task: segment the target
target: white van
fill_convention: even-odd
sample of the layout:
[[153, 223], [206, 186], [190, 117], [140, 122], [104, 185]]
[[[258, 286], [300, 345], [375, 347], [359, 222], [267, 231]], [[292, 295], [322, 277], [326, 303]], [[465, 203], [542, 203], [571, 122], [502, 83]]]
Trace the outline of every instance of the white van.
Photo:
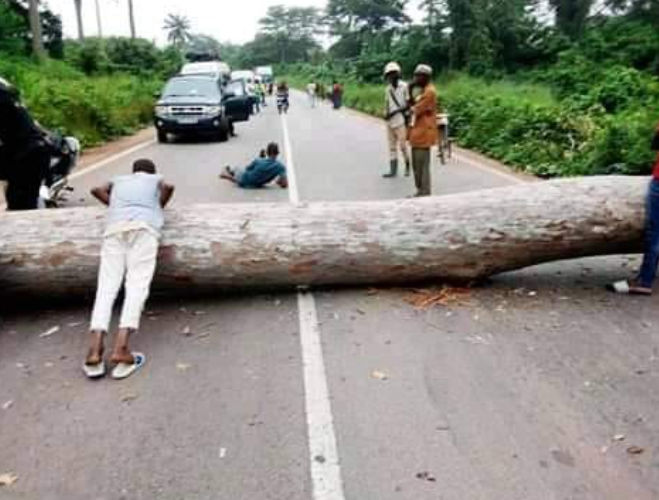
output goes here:
[[185, 64], [182, 68], [180, 72], [181, 75], [209, 75], [224, 81], [228, 79], [231, 74], [231, 70], [228, 64], [220, 61], [206, 61], [204, 62], [194, 62]]
[[256, 76], [254, 72], [250, 70], [237, 70], [231, 72], [231, 81], [240, 80], [244, 80], [247, 90], [250, 95], [255, 95], [255, 82]]

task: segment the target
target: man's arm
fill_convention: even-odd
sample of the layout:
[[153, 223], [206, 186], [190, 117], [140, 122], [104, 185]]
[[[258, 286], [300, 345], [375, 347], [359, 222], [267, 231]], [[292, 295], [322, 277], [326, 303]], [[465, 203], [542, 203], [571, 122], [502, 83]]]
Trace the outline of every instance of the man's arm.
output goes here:
[[105, 205], [109, 205], [110, 201], [110, 197], [112, 188], [112, 183], [107, 183], [101, 186], [96, 187], [91, 190], [91, 194], [98, 200]]
[[426, 88], [423, 93], [413, 107], [414, 112], [415, 116], [419, 116], [423, 115], [427, 113], [434, 113], [436, 109], [436, 96], [435, 92], [431, 91], [430, 89]]
[[162, 181], [160, 192], [160, 203], [163, 208], [169, 203], [173, 194], [175, 189], [173, 185], [163, 182]]

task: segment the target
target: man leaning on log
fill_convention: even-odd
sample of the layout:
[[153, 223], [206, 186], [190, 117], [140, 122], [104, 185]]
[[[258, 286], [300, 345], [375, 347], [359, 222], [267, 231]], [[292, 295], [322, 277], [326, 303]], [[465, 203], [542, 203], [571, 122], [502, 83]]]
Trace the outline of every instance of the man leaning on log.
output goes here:
[[109, 206], [101, 251], [101, 260], [98, 274], [97, 291], [91, 319], [91, 346], [82, 369], [89, 378], [98, 378], [104, 376], [106, 371], [103, 355], [104, 337], [109, 328], [113, 305], [120, 288], [124, 284], [125, 295], [117, 334], [110, 360], [116, 364], [111, 375], [116, 379], [124, 378], [132, 374], [145, 363], [145, 355], [130, 351], [128, 344], [130, 334], [137, 331], [145, 302], [148, 296], [156, 265], [160, 234], [164, 221], [163, 209], [171, 198], [175, 187], [164, 182], [152, 161], [147, 159], [135, 160], [132, 174], [116, 177], [110, 183], [92, 190], [92, 195], [104, 204]]
[[643, 261], [637, 277], [632, 280], [624, 280], [616, 282], [607, 286], [608, 289], [617, 293], [641, 295], [652, 295], [652, 286], [656, 276], [656, 272], [659, 261], [659, 124], [652, 141], [652, 149], [657, 153], [646, 200], [646, 219], [644, 241], [644, 252]]

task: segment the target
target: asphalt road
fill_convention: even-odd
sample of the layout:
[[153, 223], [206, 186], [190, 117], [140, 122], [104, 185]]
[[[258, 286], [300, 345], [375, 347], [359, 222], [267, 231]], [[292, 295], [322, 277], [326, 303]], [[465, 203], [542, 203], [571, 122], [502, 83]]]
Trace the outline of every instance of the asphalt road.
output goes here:
[[[307, 323], [300, 321], [296, 294], [225, 297], [192, 301], [153, 299], [133, 346], [149, 356], [144, 370], [126, 381], [86, 381], [79, 369], [87, 346], [86, 325], [90, 304], [75, 303], [53, 309], [4, 310], [0, 318], [0, 475], [10, 472], [18, 476], [13, 486], [0, 486], [0, 498], [55, 499], [390, 500], [493, 500], [584, 499], [639, 500], [659, 498], [659, 300], [610, 296], [601, 288], [608, 280], [627, 275], [638, 263], [637, 257], [619, 256], [549, 264], [503, 276], [446, 304], [419, 310], [408, 302], [419, 295], [408, 289], [361, 289], [314, 292], [324, 365], [320, 385], [327, 384], [332, 418], [321, 431], [335, 438], [341, 482], [331, 495], [320, 495], [324, 456], [313, 455], [314, 441], [307, 428], [310, 413], [319, 411], [303, 368], [318, 369], [318, 357], [302, 366]], [[312, 110], [298, 95], [285, 122], [301, 201], [399, 198], [413, 192], [411, 178], [381, 179], [387, 160], [383, 125], [347, 110], [337, 112], [324, 105]], [[276, 187], [244, 191], [216, 178], [223, 165], [244, 165], [271, 139], [285, 144], [282, 122], [272, 106], [237, 129], [239, 137], [227, 143], [188, 141], [165, 145], [154, 144], [75, 178], [70, 205], [91, 204], [88, 188], [130, 168], [132, 158], [153, 158], [167, 178], [178, 186], [173, 204], [201, 202], [289, 202], [289, 193]], [[519, 180], [507, 173], [454, 158], [448, 166], [433, 166], [433, 190], [440, 194], [505, 185]], [[49, 336], [40, 336], [56, 325], [60, 329]]]

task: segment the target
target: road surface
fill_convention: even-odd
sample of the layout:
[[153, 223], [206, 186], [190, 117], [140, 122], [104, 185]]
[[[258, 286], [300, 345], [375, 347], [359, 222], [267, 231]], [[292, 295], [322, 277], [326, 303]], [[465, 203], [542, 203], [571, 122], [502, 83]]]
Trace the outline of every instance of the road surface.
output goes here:
[[[659, 498], [659, 299], [609, 296], [601, 287], [609, 280], [626, 275], [639, 263], [636, 257], [619, 256], [551, 264], [497, 277], [489, 284], [437, 307], [416, 308], [408, 302], [419, 294], [407, 289], [354, 289], [297, 294], [215, 297], [195, 301], [153, 298], [133, 347], [149, 357], [144, 370], [126, 381], [86, 381], [79, 369], [87, 347], [86, 324], [90, 303], [74, 303], [49, 310], [29, 305], [5, 307], [0, 319], [0, 472], [17, 475], [14, 485], [0, 487], [0, 498], [49, 499], [394, 500], [489, 500], [584, 499], [639, 500]], [[188, 141], [164, 145], [152, 143], [117, 160], [76, 175], [70, 205], [90, 205], [89, 188], [129, 169], [133, 158], [150, 157], [177, 187], [173, 205], [201, 202], [290, 202], [290, 195], [303, 201], [394, 199], [413, 193], [411, 178], [381, 179], [388, 160], [382, 124], [347, 110], [335, 111], [324, 105], [312, 109], [297, 95], [287, 118], [281, 120], [273, 106], [237, 129], [239, 137], [227, 143]], [[244, 165], [272, 139], [280, 143], [297, 182], [295, 194], [278, 188], [244, 191], [216, 178], [223, 165]], [[433, 168], [433, 188], [439, 194], [507, 185], [519, 178], [463, 159]]]

